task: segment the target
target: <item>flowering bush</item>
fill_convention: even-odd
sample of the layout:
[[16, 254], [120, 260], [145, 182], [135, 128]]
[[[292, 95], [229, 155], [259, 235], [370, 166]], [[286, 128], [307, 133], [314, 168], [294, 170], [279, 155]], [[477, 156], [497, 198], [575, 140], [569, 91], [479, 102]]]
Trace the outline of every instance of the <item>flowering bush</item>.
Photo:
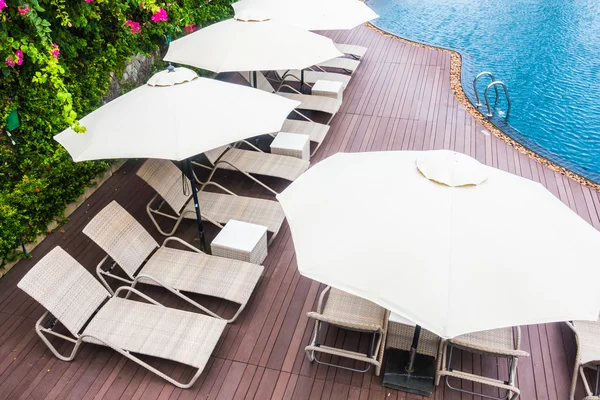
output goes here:
[[[69, 125], [83, 134], [86, 128], [78, 124], [78, 118], [101, 105], [103, 96], [108, 90], [111, 74], [123, 71], [127, 59], [139, 53], [147, 54], [164, 45], [169, 38], [176, 38], [195, 29], [231, 16], [230, 0], [215, 0], [207, 4], [205, 0], [171, 0], [167, 3], [151, 0], [141, 3], [130, 0], [0, 0], [0, 132], [0, 265], [19, 255], [12, 252], [23, 242], [31, 241], [38, 234], [46, 232], [46, 226], [54, 217], [61, 214], [67, 204], [77, 198], [92, 179], [106, 168], [106, 162], [74, 163], [64, 149], [51, 138]], [[22, 126], [8, 136], [6, 131], [8, 115], [16, 109]]]

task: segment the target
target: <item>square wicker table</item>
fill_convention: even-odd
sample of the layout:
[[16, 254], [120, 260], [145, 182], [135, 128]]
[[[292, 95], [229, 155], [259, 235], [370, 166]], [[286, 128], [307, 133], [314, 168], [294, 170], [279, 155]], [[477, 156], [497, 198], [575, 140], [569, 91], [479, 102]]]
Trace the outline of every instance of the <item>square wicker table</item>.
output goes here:
[[223, 257], [259, 264], [263, 263], [268, 253], [267, 248], [267, 229], [265, 226], [253, 224], [235, 220], [230, 220], [219, 233], [211, 243], [212, 255]]
[[331, 97], [339, 100], [343, 100], [343, 82], [324, 80], [317, 80], [312, 88], [312, 94], [320, 96]]
[[310, 142], [309, 135], [284, 132], [279, 132], [273, 141], [270, 146], [272, 153], [282, 155], [298, 158], [304, 160], [309, 160], [310, 156]]

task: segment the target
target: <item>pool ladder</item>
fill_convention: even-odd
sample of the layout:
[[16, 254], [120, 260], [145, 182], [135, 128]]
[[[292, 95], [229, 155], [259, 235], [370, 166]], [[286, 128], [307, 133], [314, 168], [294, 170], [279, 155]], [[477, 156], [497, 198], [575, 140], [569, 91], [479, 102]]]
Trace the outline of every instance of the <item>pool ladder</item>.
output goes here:
[[507, 87], [504, 82], [496, 80], [491, 72], [484, 71], [478, 74], [473, 81], [473, 87], [476, 98], [476, 107], [478, 108], [482, 106], [477, 88], [477, 83], [479, 79], [486, 76], [490, 77], [492, 82], [487, 86], [484, 92], [484, 97], [487, 108], [487, 112], [486, 116], [490, 119], [493, 115], [489, 100], [488, 93], [491, 88], [494, 88], [495, 94], [494, 108], [498, 101], [499, 95], [498, 86], [502, 87], [508, 104], [506, 113], [504, 118], [508, 118], [510, 113], [511, 107], [511, 103]]

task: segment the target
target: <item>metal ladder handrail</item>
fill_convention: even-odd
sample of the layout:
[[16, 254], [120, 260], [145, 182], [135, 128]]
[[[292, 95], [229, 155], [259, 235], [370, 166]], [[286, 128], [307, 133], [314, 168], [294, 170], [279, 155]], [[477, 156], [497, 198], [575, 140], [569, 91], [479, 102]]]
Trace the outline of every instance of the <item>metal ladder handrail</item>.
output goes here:
[[[481, 103], [477, 88], [477, 81], [481, 78], [485, 76], [489, 76], [490, 77], [492, 82], [495, 82], [496, 80], [494, 76], [491, 72], [485, 71], [478, 74], [473, 81], [473, 87], [476, 98], [476, 107], [480, 107], [484, 104]], [[497, 88], [495, 88], [496, 94], [496, 98], [495, 100], [497, 103], [499, 94]]]
[[488, 110], [487, 117], [491, 117], [493, 116], [490, 105], [488, 96], [488, 92], [490, 88], [494, 87], [496, 91], [496, 98], [495, 102], [497, 103], [498, 97], [498, 92], [497, 87], [499, 84], [503, 88], [507, 102], [508, 106], [506, 114], [506, 118], [508, 118], [510, 113], [511, 107], [511, 103], [507, 87], [502, 81], [494, 81], [489, 84], [486, 88], [484, 92], [484, 96]]

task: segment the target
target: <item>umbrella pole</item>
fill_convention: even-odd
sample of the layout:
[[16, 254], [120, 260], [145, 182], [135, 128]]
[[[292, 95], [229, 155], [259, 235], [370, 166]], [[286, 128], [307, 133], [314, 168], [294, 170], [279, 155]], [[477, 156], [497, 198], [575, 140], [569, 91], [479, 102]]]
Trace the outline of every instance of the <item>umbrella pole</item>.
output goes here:
[[210, 255], [210, 250], [206, 247], [205, 237], [203, 227], [203, 222], [202, 222], [200, 209], [198, 197], [196, 189], [196, 185], [195, 178], [193, 172], [191, 160], [188, 158], [186, 162], [188, 177], [191, 183], [192, 197], [193, 197], [194, 207], [196, 214], [197, 225], [199, 233], [200, 245], [200, 249]]
[[420, 325], [416, 325], [412, 340], [412, 342], [410, 352], [409, 361], [406, 367], [406, 371], [410, 373], [415, 371], [414, 370], [414, 366], [415, 360], [417, 353], [417, 349], [419, 341], [421, 331], [421, 327]]
[[383, 382], [383, 386], [406, 392], [417, 394], [423, 396], [431, 396], [434, 386], [435, 369], [436, 367], [435, 358], [422, 354], [417, 354], [417, 350], [420, 338], [421, 330], [421, 326], [416, 325], [413, 335], [411, 347], [409, 351], [393, 348], [386, 349], [386, 362]]
[[301, 72], [300, 89], [301, 92], [303, 92], [304, 84], [304, 69], [302, 69]]
[[256, 88], [257, 88], [257, 72], [255, 71], [253, 71], [253, 80], [252, 78], [253, 83], [253, 87]]

